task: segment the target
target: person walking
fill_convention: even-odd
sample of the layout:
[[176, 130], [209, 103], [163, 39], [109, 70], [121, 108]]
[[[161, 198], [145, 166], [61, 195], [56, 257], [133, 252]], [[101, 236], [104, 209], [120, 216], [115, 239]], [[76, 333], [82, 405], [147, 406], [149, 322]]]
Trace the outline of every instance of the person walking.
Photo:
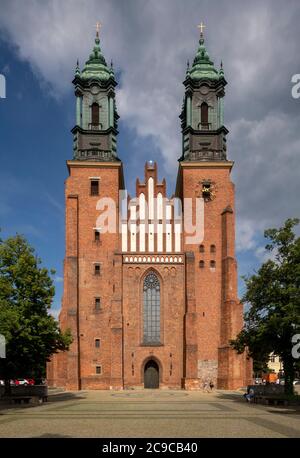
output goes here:
[[209, 393], [210, 391], [210, 386], [208, 381], [206, 380], [204, 383], [203, 388], [204, 392], [205, 392]]

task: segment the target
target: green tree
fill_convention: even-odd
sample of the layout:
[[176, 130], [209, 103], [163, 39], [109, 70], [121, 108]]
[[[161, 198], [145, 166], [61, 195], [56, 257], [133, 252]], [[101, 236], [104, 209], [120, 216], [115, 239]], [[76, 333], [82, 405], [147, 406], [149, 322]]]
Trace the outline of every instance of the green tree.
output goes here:
[[235, 340], [231, 341], [231, 345], [241, 354], [247, 346], [250, 355], [256, 360], [263, 362], [272, 351], [282, 358], [285, 377], [285, 394], [293, 394], [293, 383], [297, 362], [292, 355], [292, 335], [299, 333], [300, 325], [300, 237], [296, 237], [294, 228], [299, 223], [299, 219], [287, 219], [283, 227], [276, 229], [265, 230], [265, 236], [269, 242], [265, 247], [269, 252], [273, 252], [273, 258], [265, 262], [254, 275], [244, 278], [246, 286], [246, 291], [242, 299], [243, 302], [249, 305], [249, 309], [246, 313], [244, 327]]
[[0, 241], [0, 333], [6, 338], [6, 359], [0, 359], [0, 378], [5, 378], [6, 393], [10, 392], [9, 385], [9, 379], [19, 377], [30, 377], [40, 378], [45, 375], [46, 363], [53, 353], [67, 350], [72, 340], [70, 331], [61, 332], [57, 321], [49, 313], [55, 290], [51, 276], [54, 272], [53, 270], [49, 273], [47, 269], [41, 266], [41, 261], [35, 254], [34, 250], [22, 235], [17, 235]]

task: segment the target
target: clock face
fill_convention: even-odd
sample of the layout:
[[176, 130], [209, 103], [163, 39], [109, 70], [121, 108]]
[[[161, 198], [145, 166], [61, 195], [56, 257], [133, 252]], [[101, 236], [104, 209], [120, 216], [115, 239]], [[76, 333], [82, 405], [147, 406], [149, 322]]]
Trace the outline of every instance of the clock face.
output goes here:
[[209, 201], [213, 200], [216, 196], [216, 188], [214, 184], [212, 183], [208, 184], [202, 184], [202, 197], [203, 197], [205, 201]]
[[99, 93], [100, 89], [97, 85], [93, 85], [91, 88], [91, 92], [93, 95], [97, 95]]
[[196, 196], [198, 197], [202, 197], [206, 203], [207, 202], [214, 200], [216, 196], [216, 184], [210, 181], [206, 181], [204, 182], [199, 182], [197, 186], [196, 187]]
[[200, 93], [203, 95], [207, 95], [209, 91], [209, 90], [208, 86], [204, 85], [203, 84], [200, 88]]

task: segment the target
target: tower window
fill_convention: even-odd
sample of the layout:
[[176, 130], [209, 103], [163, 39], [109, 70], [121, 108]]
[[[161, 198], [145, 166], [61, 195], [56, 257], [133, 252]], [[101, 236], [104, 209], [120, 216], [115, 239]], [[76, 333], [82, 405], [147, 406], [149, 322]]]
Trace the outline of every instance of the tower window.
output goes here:
[[201, 126], [204, 128], [208, 128], [208, 104], [205, 102], [204, 101], [201, 105]]
[[100, 264], [95, 264], [94, 267], [94, 274], [99, 276], [100, 274]]
[[216, 261], [212, 260], [210, 262], [210, 266], [211, 268], [215, 268], [216, 266]]
[[216, 251], [216, 247], [213, 243], [210, 247], [210, 251], [211, 253], [215, 253]]
[[204, 268], [205, 263], [203, 262], [205, 261], [201, 260], [199, 262], [199, 266], [200, 268]]
[[202, 243], [199, 247], [199, 251], [200, 253], [204, 253], [205, 251], [204, 245]]
[[97, 375], [101, 375], [102, 373], [102, 366], [96, 366], [96, 373]]
[[95, 308], [96, 310], [100, 310], [101, 308], [101, 301], [100, 297], [95, 297]]
[[95, 339], [95, 348], [100, 348], [100, 339]]
[[92, 126], [98, 126], [99, 124], [99, 107], [98, 103], [93, 103], [91, 107], [91, 114], [92, 122]]
[[90, 191], [90, 192], [92, 196], [99, 195], [99, 180], [91, 180]]
[[101, 241], [100, 240], [100, 232], [96, 230], [95, 229], [94, 236], [94, 240], [97, 242]]

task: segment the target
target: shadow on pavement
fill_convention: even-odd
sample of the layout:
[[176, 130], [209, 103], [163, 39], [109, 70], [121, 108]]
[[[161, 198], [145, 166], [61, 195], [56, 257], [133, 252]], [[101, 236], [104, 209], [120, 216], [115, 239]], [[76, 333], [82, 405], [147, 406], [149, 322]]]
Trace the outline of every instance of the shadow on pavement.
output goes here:
[[53, 393], [49, 393], [48, 400], [47, 404], [48, 403], [60, 402], [72, 400], [78, 400], [85, 399], [86, 397], [86, 392], [82, 392], [81, 390], [80, 394], [77, 392], [69, 392]]
[[72, 438], [73, 436], [66, 435], [60, 434], [56, 434], [46, 433], [39, 436], [34, 436], [34, 439], [39, 439], [50, 438], [54, 439], [67, 438]]
[[51, 404], [56, 403], [67, 401], [77, 400], [81, 400], [86, 398], [86, 392], [80, 392], [80, 394], [71, 392], [66, 392], [52, 393], [50, 392], [48, 396], [48, 401], [41, 404], [35, 403], [21, 404], [17, 404], [11, 403], [9, 399], [5, 398], [0, 398], [0, 415], [4, 415], [4, 413], [1, 413], [1, 410], [15, 410], [33, 408], [44, 406]]
[[217, 398], [224, 400], [230, 400], [247, 405], [250, 409], [253, 406], [261, 408], [265, 410], [270, 413], [288, 415], [300, 415], [300, 406], [291, 405], [287, 406], [279, 405], [269, 405], [249, 403], [246, 401], [243, 395], [243, 392], [227, 392], [217, 391]]

